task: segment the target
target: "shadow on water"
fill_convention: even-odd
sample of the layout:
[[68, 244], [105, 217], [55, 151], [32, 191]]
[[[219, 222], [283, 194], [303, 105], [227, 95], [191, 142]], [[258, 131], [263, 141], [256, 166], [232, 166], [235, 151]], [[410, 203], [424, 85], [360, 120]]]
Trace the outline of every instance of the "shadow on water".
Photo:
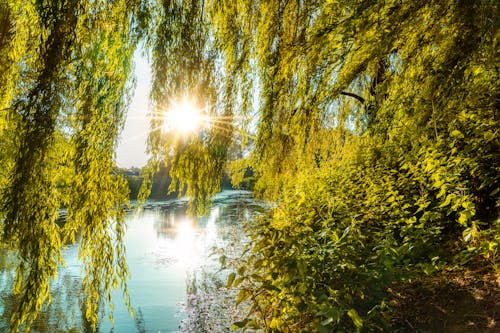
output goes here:
[[[31, 327], [32, 332], [47, 333], [63, 333], [92, 332], [90, 327], [84, 316], [86, 309], [83, 296], [81, 279], [68, 273], [63, 273], [52, 283], [51, 290], [51, 294], [52, 300], [50, 304], [44, 305], [41, 311]], [[1, 249], [0, 276], [0, 332], [8, 332], [10, 319], [13, 310], [16, 306], [18, 299], [12, 295], [11, 289], [15, 278], [15, 258], [11, 252], [5, 249]]]

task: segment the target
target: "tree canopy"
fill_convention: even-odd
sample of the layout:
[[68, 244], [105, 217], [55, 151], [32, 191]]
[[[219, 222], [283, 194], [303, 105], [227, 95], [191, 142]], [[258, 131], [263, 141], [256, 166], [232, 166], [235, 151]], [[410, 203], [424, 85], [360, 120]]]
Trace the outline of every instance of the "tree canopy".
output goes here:
[[[13, 1], [0, 5], [0, 187], [1, 241], [17, 251], [20, 260], [14, 291], [21, 299], [12, 321], [12, 330], [28, 326], [50, 296], [49, 283], [61, 261], [61, 246], [82, 230], [80, 256], [84, 263], [88, 318], [96, 326], [98, 307], [117, 283], [126, 288], [127, 270], [122, 243], [124, 208], [127, 203], [125, 181], [113, 172], [116, 141], [122, 125], [133, 81], [131, 56], [139, 44], [151, 55], [153, 70], [151, 101], [153, 110], [148, 147], [151, 158], [142, 191], [143, 199], [148, 195], [154, 171], [167, 162], [172, 179], [171, 190], [179, 189], [192, 199], [192, 211], [202, 214], [219, 188], [224, 169], [232, 170], [234, 180], [242, 180], [250, 167], [256, 178], [255, 193], [276, 204], [265, 217], [253, 222], [248, 257], [237, 275], [242, 288], [237, 302], [250, 298], [254, 305], [246, 321], [236, 326], [255, 326], [270, 331], [381, 329], [389, 324], [380, 319], [386, 309], [387, 287], [421, 273], [485, 262], [498, 272], [500, 186], [499, 49], [499, 10], [498, 1], [432, 0], [419, 1], [211, 0], [117, 1], [53, 0], [29, 2]], [[169, 108], [185, 97], [204, 113], [206, 125], [188, 136], [164, 129]], [[60, 207], [68, 208], [68, 221], [62, 228], [55, 224]], [[244, 154], [232, 154], [235, 145], [243, 145]]]
[[[245, 133], [253, 138], [252, 154], [244, 161], [235, 161], [229, 166], [239, 179], [249, 165], [257, 176], [256, 192], [279, 204], [267, 216], [253, 225], [251, 255], [239, 270], [239, 284], [244, 281], [239, 300], [252, 299], [254, 312], [241, 325], [261, 327], [267, 331], [355, 329], [381, 330], [387, 323], [380, 322], [389, 286], [424, 271], [428, 273], [457, 265], [464, 268], [480, 257], [497, 270], [499, 235], [499, 129], [498, 4], [493, 1], [255, 1], [200, 1], [200, 16], [208, 27], [203, 37], [215, 53], [219, 101], [213, 108], [215, 113], [223, 107], [237, 122], [246, 117], [257, 117]], [[204, 163], [177, 175], [183, 181], [196, 179]], [[154, 69], [158, 74], [167, 68], [156, 63]], [[203, 41], [203, 56], [211, 55]], [[198, 29], [189, 22], [186, 29]], [[204, 68], [196, 73], [205, 77]], [[176, 70], [184, 60], [170, 68]]]

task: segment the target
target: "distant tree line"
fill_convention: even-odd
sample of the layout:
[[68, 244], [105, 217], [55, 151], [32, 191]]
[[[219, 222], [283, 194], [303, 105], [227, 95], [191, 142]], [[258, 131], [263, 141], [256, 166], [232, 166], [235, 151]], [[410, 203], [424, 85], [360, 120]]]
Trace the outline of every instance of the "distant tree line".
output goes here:
[[[172, 180], [169, 167], [162, 164], [159, 169], [159, 171], [154, 174], [152, 181], [150, 199], [159, 200], [178, 198], [180, 192], [176, 191], [170, 193], [169, 190]], [[139, 197], [140, 190], [144, 180], [144, 168], [130, 167], [132, 168], [115, 168], [116, 172], [124, 177], [127, 181], [129, 192], [129, 196], [131, 200], [135, 200]], [[254, 179], [252, 170], [248, 168], [241, 183], [235, 188], [231, 183], [231, 176], [226, 172], [224, 172], [221, 184], [221, 190], [232, 189], [238, 189], [251, 190], [255, 181]]]

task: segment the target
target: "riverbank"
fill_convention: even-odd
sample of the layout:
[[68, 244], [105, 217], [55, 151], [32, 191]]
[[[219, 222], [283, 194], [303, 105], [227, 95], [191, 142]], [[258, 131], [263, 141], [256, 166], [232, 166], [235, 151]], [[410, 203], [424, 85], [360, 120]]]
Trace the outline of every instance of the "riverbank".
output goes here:
[[500, 276], [496, 275], [482, 266], [474, 270], [450, 271], [444, 270], [441, 274], [430, 276], [422, 276], [410, 282], [398, 285], [389, 291], [392, 296], [391, 305], [394, 310], [393, 326], [397, 332], [500, 332]]

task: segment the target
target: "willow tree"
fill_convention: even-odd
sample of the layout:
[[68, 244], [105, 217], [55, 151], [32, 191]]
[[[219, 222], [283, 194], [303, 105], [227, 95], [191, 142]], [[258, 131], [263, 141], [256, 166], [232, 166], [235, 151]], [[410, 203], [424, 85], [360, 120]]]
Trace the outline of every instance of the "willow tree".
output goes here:
[[[175, 62], [155, 61], [156, 78], [169, 72], [170, 80], [156, 80], [153, 89], [160, 89], [181, 79], [179, 68], [192, 59], [204, 59], [189, 67], [190, 75], [205, 78], [204, 69], [215, 70], [218, 88], [213, 91], [236, 118], [256, 114], [253, 153], [247, 162], [258, 176], [257, 190], [280, 204], [267, 218], [256, 223], [253, 235], [253, 251], [238, 282], [244, 281], [239, 300], [252, 297], [255, 313], [239, 325], [257, 325], [271, 331], [349, 329], [356, 328], [382, 329], [380, 311], [385, 311], [387, 288], [404, 277], [453, 265], [472, 256], [498, 267], [499, 158], [498, 119], [498, 4], [494, 1], [321, 1], [226, 1], [200, 1], [189, 20], [183, 15], [170, 16], [174, 21], [157, 33], [159, 45], [170, 45], [163, 52], [185, 45]], [[167, 143], [162, 155], [177, 161], [189, 161], [189, 167], [174, 175], [193, 189], [201, 189], [198, 170], [206, 170], [216, 160], [191, 158], [200, 150], [178, 149]], [[187, 89], [168, 91], [167, 97], [196, 91], [197, 83], [186, 79]], [[182, 2], [168, 1], [165, 8], [173, 13]], [[213, 56], [216, 66], [197, 67]], [[207, 138], [200, 134], [195, 140], [205, 141], [216, 133], [211, 132]], [[237, 162], [236, 166], [243, 172], [247, 165]]]
[[[387, 288], [404, 277], [458, 263], [455, 259], [482, 258], [498, 266], [499, 205], [498, 76], [499, 5], [494, 1], [323, 1], [279, 0], [115, 2], [72, 0], [55, 0], [24, 3], [15, 1], [0, 5], [0, 77], [4, 83], [0, 88], [1, 186], [2, 241], [17, 251], [20, 261], [14, 290], [20, 301], [12, 321], [12, 330], [29, 325], [49, 296], [49, 282], [62, 260], [60, 232], [72, 242], [78, 229], [82, 229], [81, 256], [86, 271], [87, 317], [96, 327], [98, 307], [116, 283], [125, 287], [126, 268], [121, 241], [123, 226], [124, 182], [112, 173], [114, 148], [125, 110], [130, 82], [130, 58], [141, 33], [147, 34], [146, 45], [151, 48], [154, 74], [152, 100], [154, 108], [149, 144], [152, 172], [162, 163], [170, 163], [173, 181], [192, 198], [193, 208], [205, 211], [211, 196], [217, 191], [235, 133], [246, 125], [254, 150], [247, 160], [232, 164], [241, 173], [250, 164], [258, 178], [257, 190], [278, 204], [267, 217], [255, 222], [248, 265], [240, 269], [240, 301], [251, 297], [254, 310], [241, 325], [255, 325], [270, 331], [381, 328]], [[189, 98], [205, 120], [197, 133], [181, 134], [169, 125], [168, 109]], [[62, 231], [55, 222], [60, 206], [68, 206], [68, 221]], [[153, 6], [151, 30], [143, 6]]]
[[[232, 138], [232, 109], [225, 106], [223, 88], [218, 82], [219, 54], [214, 48], [212, 35], [206, 18], [204, 1], [165, 1], [158, 7], [156, 30], [150, 42], [153, 61], [153, 83], [151, 97], [154, 109], [148, 146], [151, 157], [149, 164], [149, 172], [143, 188], [143, 197], [148, 191], [148, 181], [161, 162], [170, 164], [170, 173], [172, 180], [170, 191], [178, 191], [190, 197], [191, 210], [196, 213], [205, 213], [211, 198], [219, 189], [227, 154]], [[171, 126], [169, 115], [175, 105], [188, 102], [197, 109], [200, 125], [195, 133], [183, 133]], [[196, 119], [185, 119], [189, 122]]]
[[[138, 40], [138, 33], [144, 25], [144, 13], [138, 2], [117, 1], [110, 4], [100, 1], [55, 0], [38, 2], [11, 1], [0, 6], [0, 74], [2, 81], [0, 105], [2, 109], [0, 133], [2, 140], [2, 160], [0, 209], [2, 221], [1, 235], [3, 244], [16, 251], [19, 261], [13, 293], [18, 300], [11, 322], [11, 331], [28, 330], [44, 304], [50, 300], [50, 282], [56, 275], [57, 267], [63, 263], [61, 248], [67, 242], [74, 242], [76, 233], [81, 231], [79, 258], [83, 260], [85, 276], [83, 285], [86, 298], [87, 318], [95, 329], [98, 319], [99, 307], [111, 298], [110, 292], [120, 284], [126, 290], [125, 280], [128, 274], [122, 245], [124, 208], [127, 191], [124, 180], [113, 174], [116, 140], [122, 125], [131, 86], [131, 57]], [[62, 227], [55, 223], [61, 207], [68, 208], [67, 223]]]

